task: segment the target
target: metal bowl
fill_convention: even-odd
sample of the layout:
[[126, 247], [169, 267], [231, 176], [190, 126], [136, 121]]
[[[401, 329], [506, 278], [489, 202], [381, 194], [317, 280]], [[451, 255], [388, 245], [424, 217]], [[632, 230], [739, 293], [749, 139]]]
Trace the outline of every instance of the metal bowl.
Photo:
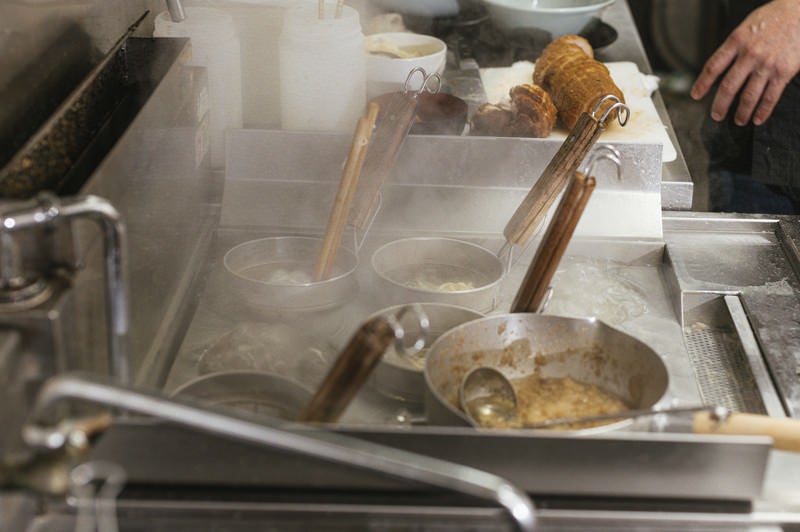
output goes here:
[[[429, 346], [444, 333], [455, 326], [483, 317], [483, 314], [467, 308], [439, 303], [421, 303], [420, 305], [430, 322], [425, 348], [420, 352], [410, 356], [399, 355], [392, 346], [386, 352], [371, 375], [370, 383], [379, 392], [389, 397], [415, 403], [423, 403], [425, 395], [424, 367], [426, 354]], [[396, 315], [406, 305], [400, 305], [384, 309], [372, 315], [369, 319], [382, 315]], [[415, 326], [403, 320], [402, 324], [406, 330]], [[409, 331], [411, 337], [416, 337], [416, 331]]]
[[171, 394], [175, 396], [188, 396], [211, 404], [230, 407], [261, 414], [266, 414], [286, 420], [295, 421], [312, 398], [312, 392], [293, 381], [281, 376], [269, 373], [245, 371], [229, 371], [209, 374], [190, 381], [179, 387]]
[[[490, 312], [496, 305], [506, 266], [497, 256], [481, 246], [455, 239], [432, 237], [415, 237], [393, 241], [382, 246], [372, 255], [372, 266], [379, 279], [379, 289], [391, 304], [422, 302], [445, 303], [464, 307], [485, 313]], [[453, 286], [463, 282], [463, 287]]]
[[322, 239], [312, 237], [280, 236], [247, 241], [232, 248], [225, 254], [223, 263], [233, 294], [250, 308], [273, 317], [294, 319], [299, 318], [319, 320], [331, 311], [353, 299], [359, 289], [355, 273], [358, 265], [357, 255], [343, 247], [339, 249], [333, 268], [333, 275], [324, 281], [312, 282], [311, 277], [322, 243]]
[[[665, 396], [669, 381], [667, 369], [661, 357], [643, 342], [593, 318], [572, 318], [521, 313], [487, 317], [458, 326], [442, 335], [431, 347], [426, 360], [425, 373], [426, 390], [425, 407], [429, 423], [443, 425], [470, 425], [468, 418], [457, 406], [458, 389], [466, 373], [477, 366], [490, 366], [498, 369], [511, 379], [528, 376], [536, 372], [543, 377], [559, 378], [568, 376], [580, 382], [595, 385], [621, 398], [633, 409], [652, 408]], [[630, 419], [574, 432], [597, 432], [617, 429], [631, 424]], [[517, 348], [507, 348], [515, 343]]]
[[330, 344], [329, 338], [320, 336], [309, 330], [307, 325], [294, 327], [283, 323], [253, 322], [241, 321], [203, 346], [197, 359], [197, 372], [202, 375], [234, 370], [239, 371], [264, 372], [287, 378], [312, 389], [320, 383], [336, 356], [335, 348]]

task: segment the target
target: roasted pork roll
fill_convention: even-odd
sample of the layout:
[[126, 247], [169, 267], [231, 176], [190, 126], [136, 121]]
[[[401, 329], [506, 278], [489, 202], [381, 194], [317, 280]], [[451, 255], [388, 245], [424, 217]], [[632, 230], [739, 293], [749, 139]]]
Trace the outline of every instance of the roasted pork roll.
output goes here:
[[[533, 77], [533, 82], [545, 89], [550, 95], [558, 111], [559, 117], [567, 128], [572, 129], [583, 112], [590, 113], [602, 98], [608, 95], [614, 95], [624, 103], [624, 95], [611, 78], [607, 67], [595, 59], [591, 46], [587, 40], [575, 35], [566, 35], [555, 40], [546, 47], [536, 62]], [[596, 115], [599, 119], [615, 102], [609, 101], [603, 104]], [[616, 118], [618, 110], [613, 110], [606, 121]]]

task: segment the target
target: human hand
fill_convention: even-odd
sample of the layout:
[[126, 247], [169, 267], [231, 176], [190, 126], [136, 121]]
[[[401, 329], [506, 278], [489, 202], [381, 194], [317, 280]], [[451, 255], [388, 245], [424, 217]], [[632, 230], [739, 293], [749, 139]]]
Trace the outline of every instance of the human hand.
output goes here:
[[739, 105], [734, 116], [735, 123], [741, 127], [752, 120], [755, 125], [761, 125], [769, 118], [789, 81], [800, 71], [800, 0], [774, 0], [753, 11], [730, 35], [709, 59], [692, 87], [691, 96], [698, 101], [707, 94], [714, 83], [724, 74], [711, 107], [711, 117], [717, 121], [723, 120], [728, 113], [735, 96], [741, 91]]

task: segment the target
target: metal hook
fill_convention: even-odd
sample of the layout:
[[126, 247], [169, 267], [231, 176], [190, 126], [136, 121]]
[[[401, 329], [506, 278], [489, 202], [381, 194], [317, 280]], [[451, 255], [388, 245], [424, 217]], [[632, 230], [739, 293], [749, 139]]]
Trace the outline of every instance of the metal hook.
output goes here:
[[[600, 99], [593, 109], [592, 108], [591, 116], [600, 122], [600, 124], [604, 124], [609, 116], [615, 109], [619, 109], [617, 116], [619, 124], [624, 127], [626, 125], [630, 115], [630, 110], [627, 105], [620, 100], [616, 95], [610, 94]], [[595, 115], [606, 101], [614, 101], [615, 103], [606, 110], [602, 116], [598, 119]]]
[[595, 165], [601, 160], [607, 160], [613, 162], [615, 165], [618, 180], [622, 180], [622, 172], [621, 168], [622, 164], [621, 159], [621, 154], [613, 145], [600, 145], [589, 157], [584, 174], [588, 176], [593, 175]]
[[[438, 93], [441, 88], [442, 84], [441, 76], [437, 73], [428, 74], [422, 67], [416, 67], [410, 71], [407, 77], [403, 87], [404, 92], [412, 92], [415, 98], [422, 92], [428, 92], [432, 94]], [[416, 73], [420, 73], [422, 76], [422, 83], [419, 89], [414, 91], [410, 91], [410, 84], [412, 79]], [[432, 79], [436, 82], [435, 88], [430, 87], [429, 85]]]
[[[419, 352], [425, 348], [430, 328], [430, 321], [419, 303], [403, 307], [396, 314], [391, 314], [386, 316], [387, 321], [394, 331], [395, 341], [395, 351], [401, 356], [411, 356]], [[405, 314], [410, 311], [413, 312], [417, 320], [419, 332], [411, 347], [407, 347], [405, 343], [406, 332], [400, 322]]]

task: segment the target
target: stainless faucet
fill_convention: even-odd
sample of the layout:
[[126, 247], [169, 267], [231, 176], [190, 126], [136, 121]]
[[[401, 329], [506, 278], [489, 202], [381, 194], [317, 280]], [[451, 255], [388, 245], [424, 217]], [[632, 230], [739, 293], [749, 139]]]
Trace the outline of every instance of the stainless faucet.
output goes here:
[[[105, 264], [106, 290], [105, 302], [109, 330], [108, 335], [109, 369], [111, 374], [122, 382], [130, 381], [130, 370], [126, 343], [129, 325], [127, 287], [126, 230], [119, 213], [106, 199], [91, 195], [66, 198], [59, 198], [50, 193], [41, 193], [34, 200], [8, 203], [0, 206], [0, 242], [7, 235], [30, 228], [55, 225], [61, 222], [75, 218], [85, 218], [97, 222], [103, 231]], [[3, 268], [4, 274], [13, 276], [19, 256], [2, 259], [7, 267]], [[2, 248], [6, 253], [14, 251], [14, 246], [5, 243]]]
[[64, 374], [50, 378], [41, 388], [28, 421], [23, 429], [23, 436], [27, 444], [35, 448], [53, 450], [59, 449], [74, 439], [67, 425], [44, 425], [53, 406], [67, 399], [85, 401], [125, 411], [143, 414], [193, 428], [209, 434], [221, 435], [228, 438], [306, 455], [356, 468], [378, 472], [397, 478], [419, 482], [498, 503], [507, 510], [520, 531], [533, 531], [536, 527], [535, 507], [527, 495], [502, 477], [470, 467], [423, 455], [350, 437], [308, 425], [301, 425], [262, 415], [257, 420], [239, 416], [212, 405], [202, 404], [185, 397], [168, 398], [158, 393], [110, 383], [97, 376]]

